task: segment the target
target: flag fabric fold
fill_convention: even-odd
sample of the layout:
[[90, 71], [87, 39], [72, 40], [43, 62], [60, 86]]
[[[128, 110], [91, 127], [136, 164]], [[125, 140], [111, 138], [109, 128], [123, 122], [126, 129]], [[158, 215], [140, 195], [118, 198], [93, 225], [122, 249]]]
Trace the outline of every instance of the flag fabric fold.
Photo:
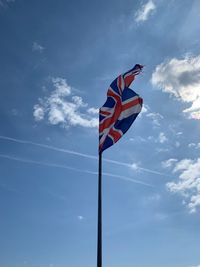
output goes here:
[[142, 70], [143, 66], [137, 63], [133, 68], [125, 73], [118, 76], [111, 84], [108, 90], [107, 95], [107, 99], [104, 105], [100, 108], [99, 113], [99, 153], [101, 153], [115, 143], [125, 134], [141, 111], [142, 107], [143, 99], [135, 92], [131, 89], [129, 87], [135, 78]]

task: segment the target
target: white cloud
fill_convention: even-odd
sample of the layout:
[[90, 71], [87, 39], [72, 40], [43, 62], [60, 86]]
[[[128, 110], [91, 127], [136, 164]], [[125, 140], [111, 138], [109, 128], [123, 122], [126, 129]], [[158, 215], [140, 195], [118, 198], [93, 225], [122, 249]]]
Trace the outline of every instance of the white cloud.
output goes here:
[[37, 51], [41, 53], [41, 51], [42, 53], [45, 48], [37, 42], [33, 42], [32, 49], [33, 51]]
[[164, 143], [168, 140], [164, 133], [162, 131], [159, 135], [158, 139], [160, 143]]
[[191, 148], [199, 149], [200, 147], [200, 142], [198, 143], [192, 143], [188, 144], [188, 147]]
[[[169, 143], [169, 140], [164, 132], [160, 132], [157, 137], [155, 136], [149, 136], [145, 139], [139, 138], [141, 139], [136, 138], [138, 137], [130, 139], [130, 141], [136, 141], [136, 140], [145, 142], [149, 142], [154, 143], [159, 145], [156, 147], [155, 148], [156, 152], [160, 153], [162, 152], [166, 152], [170, 151], [169, 146], [167, 147], [166, 148], [166, 143]], [[179, 147], [180, 145], [180, 143], [179, 142], [175, 142], [174, 146]], [[165, 147], [163, 147], [164, 145]]]
[[189, 118], [200, 119], [200, 56], [193, 57], [187, 56], [182, 59], [172, 58], [172, 59], [162, 63], [156, 67], [151, 80], [153, 85], [157, 86], [163, 91], [168, 93], [184, 103], [189, 103], [192, 105], [183, 111]]
[[71, 86], [68, 85], [65, 79], [58, 77], [56, 78], [52, 78], [52, 82], [56, 90], [53, 92], [52, 97], [56, 98], [61, 96], [64, 97], [70, 95], [72, 90]]
[[142, 201], [145, 206], [150, 205], [158, 203], [161, 199], [161, 195], [157, 193], [154, 193], [154, 194], [147, 196], [144, 197]]
[[132, 138], [129, 138], [129, 141], [134, 142], [147, 142], [147, 139], [144, 138], [140, 136], [136, 136]]
[[137, 163], [133, 163], [132, 165], [131, 163], [131, 168], [136, 171], [137, 169], [138, 171], [139, 167]]
[[160, 121], [164, 118], [163, 117], [161, 114], [154, 112], [152, 112], [150, 107], [148, 105], [144, 104], [142, 108], [141, 115], [146, 117], [150, 119], [151, 121], [152, 119], [153, 126], [159, 127], [161, 125]]
[[[52, 78], [51, 82], [52, 82], [54, 89], [48, 97], [40, 98], [37, 104], [33, 106], [34, 110], [33, 115], [36, 121], [40, 121], [44, 119], [46, 114], [49, 123], [53, 125], [60, 125], [66, 128], [72, 126], [79, 126], [92, 128], [96, 128], [98, 125], [98, 118], [94, 115], [94, 111], [91, 115], [91, 111], [88, 115], [84, 109], [89, 105], [83, 102], [83, 100], [80, 96], [76, 96], [72, 95], [72, 89], [67, 83], [65, 79], [61, 78]], [[90, 111], [96, 109], [92, 108], [89, 108]]]
[[178, 160], [173, 158], [169, 159], [165, 161], [162, 162], [162, 167], [165, 168], [169, 168], [173, 166]]
[[153, 137], [155, 136], [150, 136], [149, 135], [148, 140], [153, 141], [153, 142], [162, 144], [168, 141], [168, 139], [164, 133], [165, 132], [160, 132], [157, 138]]
[[141, 114], [147, 113], [149, 110], [150, 109], [148, 105], [144, 104], [141, 111]]
[[86, 111], [90, 114], [99, 114], [99, 109], [97, 108], [90, 108]]
[[191, 143], [187, 145], [189, 146], [187, 147], [191, 148], [196, 146], [195, 143]]
[[146, 116], [147, 117], [151, 119], [152, 119], [153, 125], [156, 126], [160, 126], [160, 120], [164, 118], [163, 117], [161, 114], [157, 113], [150, 112], [152, 113], [147, 113]]
[[189, 159], [184, 159], [176, 163], [173, 170], [174, 173], [179, 172], [179, 178], [177, 182], [170, 182], [166, 185], [169, 191], [176, 193], [178, 193], [182, 195], [184, 199], [184, 202], [189, 209], [190, 212], [196, 212], [198, 206], [200, 206], [200, 158], [199, 158], [195, 160]]
[[195, 265], [189, 267], [200, 267], [200, 265], [196, 265], [194, 266]]
[[43, 107], [42, 107], [37, 104], [34, 106], [34, 110], [33, 114], [35, 118], [36, 121], [40, 121], [40, 120], [44, 119], [44, 111]]
[[168, 148], [156, 148], [156, 152], [159, 153], [166, 153], [170, 151]]
[[142, 5], [140, 9], [136, 12], [135, 17], [135, 21], [138, 22], [142, 22], [147, 20], [152, 13], [156, 8], [155, 3], [151, 0], [149, 0], [146, 4]]

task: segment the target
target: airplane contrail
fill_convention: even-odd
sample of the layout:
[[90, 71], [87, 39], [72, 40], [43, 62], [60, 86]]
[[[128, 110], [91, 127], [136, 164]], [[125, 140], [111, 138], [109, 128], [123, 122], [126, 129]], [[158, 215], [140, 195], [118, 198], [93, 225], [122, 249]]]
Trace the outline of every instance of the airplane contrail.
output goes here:
[[[98, 176], [98, 172], [94, 171], [87, 170], [75, 168], [70, 166], [64, 165], [59, 164], [49, 163], [38, 161], [27, 159], [17, 157], [4, 154], [0, 154], [0, 157], [5, 159], [10, 160], [16, 161], [24, 163], [31, 164], [39, 165], [48, 167], [61, 168], [83, 173], [85, 173]], [[149, 187], [154, 187], [154, 186], [148, 183], [146, 183], [142, 181], [130, 178], [130, 177], [123, 176], [110, 173], [103, 172], [103, 175], [110, 177], [113, 177], [126, 181], [142, 185]]]
[[[82, 157], [90, 159], [98, 160], [98, 157], [94, 155], [87, 154], [71, 150], [59, 148], [54, 146], [38, 143], [26, 140], [18, 139], [10, 137], [0, 135], [0, 139], [14, 142], [18, 143], [31, 145], [59, 152], [65, 153]], [[137, 166], [136, 169], [141, 171], [158, 175], [163, 176], [171, 177], [170, 175], [149, 169]], [[127, 167], [132, 168], [132, 164], [121, 162], [104, 158], [103, 161], [118, 165]]]
[[52, 150], [59, 152], [61, 152], [66, 153], [83, 157], [92, 159], [96, 159], [97, 161], [98, 157], [96, 156], [90, 155], [74, 151], [66, 149], [64, 149], [56, 147], [49, 145], [47, 145], [39, 143], [29, 141], [25, 140], [18, 139], [5, 136], [0, 136], [0, 139], [11, 141], [23, 144], [27, 144], [40, 147], [43, 148], [49, 149]]

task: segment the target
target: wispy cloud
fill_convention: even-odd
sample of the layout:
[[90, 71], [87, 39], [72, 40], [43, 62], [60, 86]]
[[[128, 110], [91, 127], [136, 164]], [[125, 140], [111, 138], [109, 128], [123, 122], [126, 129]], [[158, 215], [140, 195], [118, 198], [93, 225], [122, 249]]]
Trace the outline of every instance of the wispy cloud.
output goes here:
[[59, 152], [65, 153], [82, 157], [92, 159], [98, 160], [97, 156], [87, 154], [78, 152], [77, 151], [67, 150], [69, 149], [64, 149], [49, 145], [33, 142], [25, 140], [18, 139], [5, 136], [0, 136], [0, 139], [6, 140], [18, 143], [30, 145], [37, 146], [42, 148], [51, 150]]
[[147, 113], [149, 109], [150, 109], [148, 105], [144, 104], [141, 111], [141, 114]]
[[179, 178], [177, 182], [170, 182], [166, 185], [168, 190], [174, 193], [178, 193], [182, 195], [184, 199], [184, 203], [186, 204], [189, 209], [190, 213], [196, 212], [197, 209], [200, 205], [200, 158], [199, 158], [195, 160], [189, 159], [184, 159], [180, 161], [175, 163], [175, 160], [174, 162], [175, 164], [173, 170], [174, 173], [180, 173]]
[[192, 143], [188, 144], [188, 147], [191, 148], [199, 149], [200, 147], [200, 142], [198, 143]]
[[138, 184], [136, 183], [140, 184], [150, 187], [154, 187], [154, 186], [148, 183], [138, 180], [124, 176], [120, 175], [113, 174], [111, 173], [103, 172], [103, 175], [110, 177], [118, 178], [125, 181], [132, 182]]
[[151, 0], [149, 0], [149, 1], [142, 5], [139, 10], [135, 13], [135, 21], [138, 22], [143, 22], [147, 20], [156, 8], [156, 7], [155, 3]]
[[156, 152], [159, 153], [166, 153], [170, 151], [170, 149], [168, 148], [162, 148], [158, 147], [157, 149], [156, 147]]
[[151, 141], [151, 142], [163, 144], [167, 142], [168, 140], [168, 139], [165, 134], [164, 132], [160, 132], [157, 137], [155, 136], [147, 136], [149, 137], [145, 140], [148, 142]]
[[144, 116], [150, 119], [151, 121], [152, 119], [152, 122], [153, 126], [158, 127], [161, 125], [161, 120], [163, 120], [163, 116], [157, 112], [152, 112], [149, 106], [148, 105], [144, 105], [144, 106], [141, 113], [142, 113], [142, 116]]
[[10, 3], [15, 2], [15, 0], [0, 0], [0, 7], [3, 6], [1, 7], [5, 7]]
[[192, 106], [182, 111], [189, 116], [187, 118], [200, 119], [200, 89], [199, 91], [200, 85], [200, 56], [193, 57], [191, 56], [187, 56], [182, 59], [173, 58], [169, 60], [158, 65], [152, 75], [152, 79], [151, 80], [153, 85], [158, 87], [164, 92], [168, 93], [179, 100], [185, 103], [190, 103]]
[[158, 113], [150, 112], [151, 113], [147, 113], [146, 116], [147, 117], [151, 119], [153, 123], [154, 126], [160, 126], [161, 125], [160, 122], [163, 118], [163, 116], [162, 115]]
[[[82, 169], [78, 169], [78, 168], [65, 165], [50, 163], [32, 160], [24, 158], [20, 158], [15, 156], [10, 155], [0, 154], [0, 157], [5, 159], [10, 160], [16, 161], [29, 164], [39, 165], [47, 167], [51, 167], [56, 168], [66, 169], [77, 172], [81, 173], [85, 173], [98, 176], [98, 172], [94, 171], [86, 170]], [[125, 181], [130, 182], [137, 184], [143, 185], [149, 187], [155, 187], [152, 185], [139, 180], [133, 179], [129, 177], [118, 175], [111, 173], [103, 172], [102, 174], [105, 176], [117, 178]]]
[[40, 44], [37, 42], [33, 42], [32, 47], [32, 51], [36, 51], [42, 53], [43, 52], [45, 48]]
[[90, 114], [98, 114], [99, 113], [99, 109], [97, 108], [90, 108], [86, 111]]
[[162, 167], [165, 168], [169, 168], [173, 166], [174, 166], [174, 164], [179, 160], [172, 158], [170, 159], [169, 159], [165, 161], [162, 162]]
[[[59, 148], [57, 147], [39, 143], [29, 141], [25, 140], [18, 139], [5, 136], [0, 136], [0, 140], [1, 139], [18, 143], [24, 144], [37, 146], [42, 148], [51, 150], [63, 153], [65, 153], [69, 154], [86, 158], [91, 159], [98, 160], [98, 157], [94, 155], [87, 154], [79, 152], [66, 149]], [[104, 158], [103, 161], [114, 164], [122, 166], [128, 167], [134, 170], [133, 163], [132, 164], [119, 161], [112, 160], [110, 159]], [[137, 170], [155, 174], [168, 177], [170, 175], [156, 171], [141, 167], [137, 165]]]
[[145, 172], [159, 175], [168, 177], [172, 177], [164, 173], [153, 170], [139, 166], [139, 164], [137, 163], [128, 164], [130, 163], [124, 163], [120, 161], [120, 162], [113, 160], [108, 159], [104, 159], [104, 161], [109, 162], [114, 164], [128, 167], [135, 171], [141, 171]]
[[98, 125], [98, 121], [96, 109], [92, 107], [88, 108], [88, 104], [83, 102], [83, 99], [79, 96], [72, 94], [72, 87], [68, 85], [65, 79], [57, 77], [58, 78], [52, 78], [51, 81], [54, 89], [49, 96], [43, 98], [39, 98], [38, 103], [34, 105], [33, 110], [34, 108], [33, 115], [36, 121], [41, 121], [47, 118], [48, 122], [53, 125], [60, 125], [65, 128], [72, 126], [78, 126], [92, 128], [96, 128]]
[[144, 204], [144, 206], [154, 205], [155, 204], [159, 202], [160, 202], [161, 198], [161, 195], [157, 193], [153, 193], [153, 194], [146, 196], [144, 196], [142, 200], [142, 204]]
[[167, 138], [163, 132], [162, 131], [159, 135], [158, 140], [161, 144], [165, 143], [168, 139]]

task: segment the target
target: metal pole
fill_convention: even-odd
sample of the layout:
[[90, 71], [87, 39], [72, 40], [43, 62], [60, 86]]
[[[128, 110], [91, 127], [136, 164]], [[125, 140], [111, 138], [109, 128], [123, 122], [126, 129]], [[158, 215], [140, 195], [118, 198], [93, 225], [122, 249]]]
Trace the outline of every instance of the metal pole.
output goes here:
[[102, 267], [102, 153], [99, 153], [99, 158], [98, 181], [98, 227], [97, 244], [97, 267]]

